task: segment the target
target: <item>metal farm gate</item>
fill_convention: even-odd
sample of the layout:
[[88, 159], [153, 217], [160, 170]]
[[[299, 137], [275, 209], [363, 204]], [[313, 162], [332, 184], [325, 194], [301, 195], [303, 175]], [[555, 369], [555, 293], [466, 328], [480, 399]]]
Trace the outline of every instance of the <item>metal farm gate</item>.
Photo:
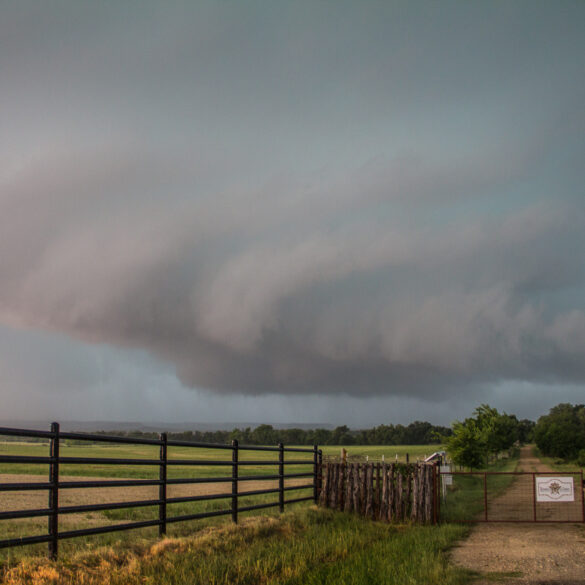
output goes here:
[[530, 522], [581, 523], [585, 522], [585, 504], [583, 486], [583, 471], [561, 473], [557, 472], [440, 472], [438, 486], [439, 495], [439, 520], [443, 522]]

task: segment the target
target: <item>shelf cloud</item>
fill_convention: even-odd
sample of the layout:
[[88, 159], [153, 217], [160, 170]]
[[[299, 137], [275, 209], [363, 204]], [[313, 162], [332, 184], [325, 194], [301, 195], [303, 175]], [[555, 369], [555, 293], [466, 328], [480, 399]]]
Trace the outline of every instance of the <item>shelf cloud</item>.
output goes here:
[[62, 2], [60, 11], [17, 3], [0, 8], [0, 65], [6, 92], [2, 107], [4, 129], [0, 157], [0, 323], [3, 327], [59, 333], [79, 342], [142, 350], [172, 366], [183, 385], [222, 394], [268, 395], [345, 394], [356, 396], [407, 396], [431, 401], [508, 381], [576, 385], [585, 383], [585, 213], [582, 172], [585, 86], [578, 56], [583, 51], [582, 4], [567, 4], [565, 12], [546, 4], [468, 6], [452, 3], [414, 7], [390, 3], [297, 3], [281, 8], [202, 2], [166, 10], [146, 1], [139, 14], [128, 5], [84, 5]]
[[[275, 180], [256, 190], [199, 192], [192, 171], [149, 156], [117, 152], [113, 144], [106, 154], [70, 152], [52, 160], [35, 163], [15, 173], [4, 184], [0, 225], [4, 243], [0, 257], [0, 316], [7, 325], [58, 331], [90, 343], [108, 343], [145, 349], [174, 364], [183, 383], [224, 392], [285, 393], [343, 392], [352, 394], [391, 393], [442, 393], [454, 385], [511, 379], [582, 382], [585, 375], [585, 315], [581, 303], [566, 304], [566, 292], [583, 286], [583, 259], [577, 251], [585, 247], [585, 214], [568, 198], [527, 204], [502, 218], [478, 216], [462, 222], [426, 220], [427, 215], [457, 206], [451, 186], [467, 192], [465, 203], [478, 205], [493, 193], [473, 196], [477, 183], [487, 179], [464, 169], [461, 177], [453, 176], [455, 170], [397, 161], [381, 161], [308, 188], [289, 178]], [[424, 211], [412, 207], [412, 199], [425, 198]], [[397, 173], [400, 190], [392, 189], [393, 174]], [[172, 194], [195, 192], [193, 198]]]

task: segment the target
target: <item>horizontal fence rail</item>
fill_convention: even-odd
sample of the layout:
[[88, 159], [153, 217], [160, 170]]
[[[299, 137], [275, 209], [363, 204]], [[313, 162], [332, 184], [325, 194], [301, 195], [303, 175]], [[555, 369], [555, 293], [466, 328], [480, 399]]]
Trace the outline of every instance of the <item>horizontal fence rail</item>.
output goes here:
[[[232, 521], [237, 523], [239, 513], [278, 507], [281, 513], [287, 504], [311, 501], [318, 504], [321, 476], [322, 451], [316, 445], [312, 448], [285, 447], [282, 443], [276, 446], [241, 445], [234, 439], [230, 445], [199, 443], [169, 440], [165, 432], [157, 439], [121, 437], [61, 431], [59, 423], [52, 423], [50, 431], [31, 430], [0, 427], [0, 437], [20, 437], [24, 439], [46, 439], [49, 443], [48, 456], [0, 455], [0, 463], [12, 465], [21, 464], [48, 465], [48, 481], [14, 482], [3, 482], [0, 475], [0, 495], [5, 492], [47, 491], [49, 504], [44, 508], [0, 511], [0, 521], [42, 517], [47, 517], [48, 533], [0, 540], [0, 549], [48, 542], [50, 558], [57, 558], [60, 540], [147, 527], [158, 527], [160, 537], [165, 534], [168, 524], [231, 515]], [[71, 489], [115, 488], [118, 487], [158, 487], [158, 497], [131, 501], [62, 506], [59, 501], [61, 495]], [[59, 520], [62, 515], [141, 508], [158, 507], [157, 517], [153, 519], [71, 530], [60, 530]], [[61, 449], [63, 442], [70, 440], [92, 444], [117, 444], [158, 447], [159, 458], [81, 457], [62, 456]], [[60, 479], [62, 465], [141, 467], [158, 469], [158, 479], [82, 479], [78, 481]], [[231, 492], [169, 497], [167, 491], [168, 486], [211, 484], [231, 484]], [[225, 508], [215, 510], [169, 516], [168, 505], [213, 501], [226, 500]], [[225, 467], [227, 473], [219, 477], [168, 477], [169, 468]], [[210, 449], [225, 453], [229, 457], [223, 460], [209, 460], [197, 458], [197, 449]], [[168, 455], [171, 447], [192, 448], [194, 453], [194, 458], [173, 458]], [[242, 505], [240, 498], [276, 494], [278, 500]], [[274, 452], [274, 460], [242, 459], [241, 455], [250, 452]], [[246, 489], [246, 482], [278, 481], [278, 486], [264, 489]], [[270, 473], [263, 475], [248, 474], [245, 470], [250, 466], [268, 468]], [[310, 495], [286, 499], [288, 491], [311, 490]], [[306, 466], [307, 471], [286, 473], [289, 466]], [[285, 479], [308, 479], [297, 485], [285, 485]]]

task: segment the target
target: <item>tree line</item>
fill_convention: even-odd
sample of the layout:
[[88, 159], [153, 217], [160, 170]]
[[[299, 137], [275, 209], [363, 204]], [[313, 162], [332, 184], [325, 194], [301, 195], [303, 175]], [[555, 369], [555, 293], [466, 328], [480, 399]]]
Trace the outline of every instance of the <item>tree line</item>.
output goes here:
[[453, 461], [458, 464], [473, 469], [485, 466], [493, 458], [516, 445], [534, 442], [542, 455], [558, 458], [585, 467], [585, 405], [581, 404], [576, 405], [562, 403], [551, 408], [548, 414], [540, 417], [536, 423], [526, 419], [518, 420], [515, 415], [500, 413], [496, 409], [484, 404], [475, 409], [472, 416], [462, 421], [455, 421], [452, 426], [453, 431], [450, 437], [445, 437], [444, 443]]
[[585, 404], [574, 405], [567, 403], [561, 403], [551, 409], [548, 414], [539, 418], [534, 430], [534, 440], [541, 453], [546, 456], [560, 458], [566, 461], [575, 461], [580, 467], [585, 467]]
[[[574, 462], [585, 468], [585, 405], [562, 403], [550, 409], [549, 414], [541, 416], [536, 423], [527, 419], [520, 420], [513, 414], [502, 413], [486, 404], [482, 404], [473, 411], [473, 415], [461, 421], [456, 421], [449, 427], [433, 425], [429, 422], [415, 421], [407, 425], [382, 424], [368, 429], [352, 430], [345, 424], [332, 429], [319, 428], [306, 430], [301, 428], [277, 429], [268, 424], [231, 430], [168, 432], [169, 439], [188, 442], [225, 444], [237, 439], [241, 444], [258, 445], [274, 445], [281, 443], [288, 445], [408, 445], [443, 444], [455, 463], [471, 469], [482, 468], [501, 453], [522, 444], [534, 441], [542, 454]], [[157, 432], [127, 431], [99, 431], [103, 434], [129, 437], [158, 438]]]
[[[433, 425], [429, 422], [415, 421], [407, 425], [383, 424], [369, 429], [359, 430], [352, 430], [346, 425], [341, 425], [332, 430], [323, 428], [309, 429], [294, 428], [284, 429], [275, 429], [272, 425], [262, 424], [254, 428], [248, 427], [242, 429], [207, 431], [190, 430], [181, 432], [168, 432], [168, 439], [187, 442], [225, 444], [235, 439], [241, 444], [254, 445], [274, 445], [281, 443], [288, 445], [371, 445], [409, 445], [438, 444], [451, 434], [451, 428]], [[140, 438], [158, 438], [158, 433], [134, 430], [130, 431], [99, 431], [98, 434]]]

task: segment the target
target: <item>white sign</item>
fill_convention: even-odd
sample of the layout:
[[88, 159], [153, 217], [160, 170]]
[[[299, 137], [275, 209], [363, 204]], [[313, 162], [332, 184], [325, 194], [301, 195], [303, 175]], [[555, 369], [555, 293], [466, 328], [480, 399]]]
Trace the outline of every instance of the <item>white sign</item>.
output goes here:
[[453, 483], [452, 476], [449, 472], [451, 471], [451, 466], [449, 465], [441, 465], [440, 468], [441, 477], [443, 485], [443, 486], [450, 485]]
[[560, 477], [541, 476], [535, 478], [536, 484], [536, 498], [538, 502], [574, 502], [574, 492], [573, 477], [568, 476]]

